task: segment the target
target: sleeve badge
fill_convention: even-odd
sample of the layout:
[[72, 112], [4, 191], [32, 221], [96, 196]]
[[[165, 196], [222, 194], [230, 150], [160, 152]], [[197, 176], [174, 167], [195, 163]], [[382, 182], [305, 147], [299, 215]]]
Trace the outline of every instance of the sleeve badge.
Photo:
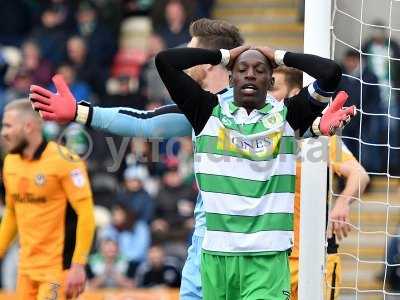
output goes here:
[[70, 176], [74, 185], [79, 188], [82, 188], [85, 184], [85, 178], [80, 169], [75, 169], [70, 172]]

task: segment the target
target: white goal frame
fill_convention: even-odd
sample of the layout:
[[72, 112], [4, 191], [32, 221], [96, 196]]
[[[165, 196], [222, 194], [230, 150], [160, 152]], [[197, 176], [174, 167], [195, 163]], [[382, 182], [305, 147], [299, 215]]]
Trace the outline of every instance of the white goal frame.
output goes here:
[[[326, 138], [322, 137], [317, 139], [309, 139], [303, 142], [301, 157], [302, 161], [301, 173], [300, 212], [299, 266], [298, 300], [319, 300], [323, 299], [324, 287], [326, 217], [327, 173], [327, 159], [328, 155]], [[331, 0], [305, 0], [304, 39], [304, 53], [315, 54], [327, 58], [331, 58]], [[322, 151], [322, 159], [314, 159], [307, 154], [317, 147]], [[309, 84], [313, 78], [305, 74], [304, 79], [304, 85]]]

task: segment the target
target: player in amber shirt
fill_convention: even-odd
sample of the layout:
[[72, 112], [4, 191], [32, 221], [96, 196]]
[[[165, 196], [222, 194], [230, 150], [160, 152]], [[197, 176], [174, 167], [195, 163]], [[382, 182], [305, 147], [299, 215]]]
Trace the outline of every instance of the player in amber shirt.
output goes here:
[[85, 165], [78, 157], [69, 153], [67, 149], [53, 142], [46, 143], [42, 136], [42, 122], [28, 100], [15, 100], [5, 107], [1, 133], [4, 145], [8, 153], [4, 161], [3, 177], [6, 194], [6, 206], [0, 229], [0, 257], [3, 257], [7, 249], [18, 233], [20, 248], [17, 288], [17, 299], [29, 300], [62, 299], [74, 297], [81, 293], [84, 289], [86, 278], [84, 268], [92, 242], [95, 228], [92, 195]]
[[[336, 242], [336, 236], [339, 240], [346, 236], [350, 230], [349, 222], [350, 206], [353, 197], [358, 196], [358, 192], [363, 193], [369, 181], [369, 178], [363, 167], [357, 161], [338, 136], [333, 136], [329, 138], [328, 150], [329, 148], [329, 158], [328, 167], [332, 170], [334, 174], [345, 179], [345, 187], [340, 196], [336, 198], [335, 204], [330, 212], [330, 220], [332, 224], [331, 230], [328, 234], [327, 260], [326, 269], [326, 282], [325, 299], [333, 300], [338, 298], [339, 291], [338, 287], [341, 281], [341, 262], [340, 257], [337, 253], [338, 244]], [[291, 255], [289, 259], [291, 275], [291, 299], [297, 299], [298, 287], [299, 242], [300, 206], [301, 166], [301, 162], [297, 160], [296, 167], [296, 179], [294, 217], [294, 243]], [[273, 96], [277, 99], [282, 99], [290, 97], [298, 93], [302, 87], [302, 72], [292, 68], [282, 67], [275, 69], [273, 75], [275, 82], [272, 92]]]

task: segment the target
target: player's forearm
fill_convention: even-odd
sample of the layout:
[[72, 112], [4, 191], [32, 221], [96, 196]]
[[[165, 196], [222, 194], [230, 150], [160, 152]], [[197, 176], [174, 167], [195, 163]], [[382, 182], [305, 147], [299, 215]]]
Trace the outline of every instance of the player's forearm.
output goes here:
[[[298, 130], [299, 136], [302, 137], [307, 130], [312, 129], [313, 122], [320, 116], [322, 111], [327, 104], [327, 103], [318, 101], [312, 98], [309, 93], [307, 89], [302, 89], [300, 93], [288, 99], [285, 99], [285, 104], [288, 109], [288, 113], [286, 118], [291, 127], [295, 130]], [[311, 130], [310, 132], [313, 137], [314, 135]]]
[[125, 136], [151, 138], [168, 138], [175, 137], [190, 136], [192, 129], [190, 124], [186, 117], [183, 115], [175, 105], [169, 105], [157, 109], [153, 111], [142, 111], [124, 107], [112, 108], [93, 107], [93, 113], [90, 126], [95, 129], [118, 135]]
[[5, 207], [4, 214], [1, 222], [0, 229], [0, 257], [3, 257], [7, 251], [11, 243], [15, 238], [17, 234], [17, 226], [15, 214], [13, 209]]
[[[205, 98], [206, 92], [202, 89], [200, 85], [183, 71], [194, 66], [205, 64], [209, 64], [216, 65], [220, 63], [222, 58], [221, 52], [217, 50], [210, 50], [195, 48], [176, 48], [174, 49], [170, 49], [160, 52], [155, 59], [155, 63], [160, 76], [170, 94], [171, 98], [178, 106], [186, 116], [194, 114], [197, 106], [204, 105], [210, 105], [209, 102], [217, 103], [217, 99], [211, 100]], [[193, 124], [191, 119], [189, 116], [189, 120]]]
[[339, 84], [341, 79], [342, 73], [341, 67], [335, 61], [314, 55], [300, 53], [286, 52], [286, 53], [283, 59], [284, 64], [287, 66], [296, 68], [306, 73], [315, 78], [318, 82], [318, 86], [322, 91], [331, 92], [335, 91]]
[[345, 186], [338, 199], [349, 202], [347, 203], [351, 203], [358, 197], [363, 193], [369, 182], [369, 177], [363, 168], [357, 168], [353, 167], [345, 176], [346, 180]]
[[163, 73], [164, 68], [168, 73], [168, 69], [174, 69], [180, 71], [191, 68], [191, 67], [204, 64], [218, 65], [221, 61], [222, 57], [220, 50], [212, 50], [196, 48], [175, 48], [173, 49], [169, 49], [161, 52], [156, 56], [155, 60], [157, 67], [157, 69]]
[[167, 89], [170, 94], [172, 100], [177, 104], [179, 108], [185, 115], [191, 124], [196, 135], [203, 129], [213, 109], [218, 103], [218, 98], [217, 96], [202, 89], [200, 85], [183, 71], [184, 70], [197, 65], [206, 64], [216, 65], [220, 63], [222, 58], [221, 52], [217, 50], [210, 50], [194, 48], [179, 48], [177, 49], [170, 49], [157, 54], [155, 61], [158, 72]]
[[91, 197], [86, 199], [82, 199], [74, 203], [73, 207], [77, 215], [77, 219], [76, 240], [72, 263], [80, 264], [82, 265], [86, 264], [89, 253], [91, 248], [94, 235], [95, 231], [95, 224], [93, 203]]

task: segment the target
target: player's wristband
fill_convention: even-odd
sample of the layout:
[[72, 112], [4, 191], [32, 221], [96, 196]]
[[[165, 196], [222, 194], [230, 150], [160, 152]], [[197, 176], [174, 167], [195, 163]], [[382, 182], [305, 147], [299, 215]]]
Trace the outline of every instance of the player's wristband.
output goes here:
[[314, 135], [317, 136], [321, 136], [322, 134], [319, 127], [321, 121], [321, 117], [317, 117], [314, 121], [311, 128]]
[[90, 107], [89, 103], [88, 103], [84, 101], [80, 101], [77, 106], [77, 110], [75, 118], [75, 122], [85, 125], [87, 125], [91, 120], [92, 108]]
[[286, 53], [286, 51], [282, 50], [275, 50], [274, 54], [274, 58], [275, 62], [278, 66], [285, 65], [283, 59], [284, 61], [284, 57]]
[[229, 64], [230, 60], [230, 54], [229, 50], [224, 49], [220, 49], [221, 55], [221, 60], [220, 64], [226, 67]]

